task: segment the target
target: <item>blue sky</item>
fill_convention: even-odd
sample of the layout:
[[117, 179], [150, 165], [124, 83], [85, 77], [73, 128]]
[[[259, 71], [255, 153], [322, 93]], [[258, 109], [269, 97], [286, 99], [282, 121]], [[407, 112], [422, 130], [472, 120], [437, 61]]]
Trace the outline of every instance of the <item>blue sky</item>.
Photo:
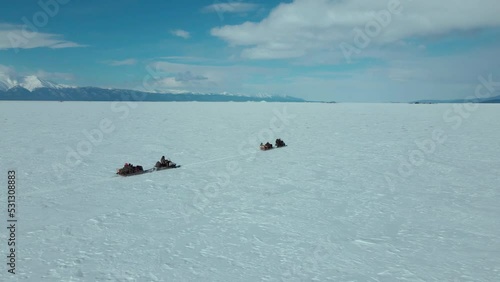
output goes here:
[[420, 99], [438, 99], [461, 98], [474, 94], [478, 75], [498, 77], [500, 81], [500, 16], [500, 3], [496, 0], [479, 0], [468, 4], [449, 0], [437, 1], [386, 0], [382, 1], [355, 0], [337, 1], [332, 0], [260, 1], [170, 1], [52, 0], [32, 1], [22, 0], [2, 2], [0, 17], [0, 71], [12, 75], [34, 75], [59, 83], [80, 86], [95, 86], [144, 90], [143, 79], [151, 68], [156, 75], [152, 85], [156, 91], [216, 93], [225, 92], [252, 95], [264, 94], [289, 95], [312, 100], [367, 102], [410, 101]]

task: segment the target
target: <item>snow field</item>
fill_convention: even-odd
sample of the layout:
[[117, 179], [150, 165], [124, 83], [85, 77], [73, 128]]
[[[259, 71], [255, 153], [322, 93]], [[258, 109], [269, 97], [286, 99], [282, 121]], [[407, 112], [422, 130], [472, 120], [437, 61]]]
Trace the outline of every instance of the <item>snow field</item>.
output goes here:
[[[0, 172], [15, 169], [18, 176], [19, 227], [18, 232], [18, 273], [13, 277], [5, 271], [0, 272], [0, 280], [9, 281], [359, 281], [495, 281], [499, 278], [500, 227], [499, 214], [500, 133], [495, 131], [499, 113], [497, 105], [482, 105], [460, 123], [442, 117], [453, 105], [256, 103], [143, 103], [113, 111], [110, 103], [5, 102], [0, 104], [1, 137]], [[163, 154], [183, 167], [125, 178], [113, 174], [125, 161], [151, 168]], [[260, 143], [280, 137], [289, 147], [263, 152], [257, 148]], [[84, 132], [94, 132], [107, 119], [109, 130], [94, 142]], [[434, 150], [422, 150], [420, 145], [429, 140], [435, 140]], [[6, 242], [6, 233], [0, 233], [0, 242]], [[418, 150], [423, 159], [414, 159]], [[433, 138], [438, 130], [441, 138]]]

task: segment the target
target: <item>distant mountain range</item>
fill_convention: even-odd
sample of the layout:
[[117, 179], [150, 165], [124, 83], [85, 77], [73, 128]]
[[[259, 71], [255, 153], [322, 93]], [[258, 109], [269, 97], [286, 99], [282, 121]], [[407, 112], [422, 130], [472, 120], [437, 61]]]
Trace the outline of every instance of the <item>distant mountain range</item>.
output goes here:
[[[272, 102], [311, 102], [303, 99], [290, 96], [275, 96], [269, 95], [249, 96], [226, 93], [176, 93], [148, 92], [136, 90], [118, 89], [108, 89], [96, 87], [78, 87], [60, 84], [45, 80], [33, 75], [29, 76], [19, 77], [0, 73], [0, 100], [37, 101], [145, 101], [149, 102], [166, 101], [190, 101], [213, 102], [257, 102], [261, 101]], [[449, 100], [421, 100], [410, 103], [414, 104], [462, 103], [500, 103], [500, 96], [474, 100], [461, 99]]]
[[44, 101], [148, 101], [152, 102], [161, 101], [188, 101], [227, 102], [231, 101], [238, 102], [257, 101], [276, 102], [306, 102], [305, 100], [289, 96], [273, 96], [269, 95], [253, 96], [248, 96], [224, 93], [210, 93], [206, 94], [192, 93], [153, 93], [134, 90], [118, 89], [107, 89], [95, 87], [76, 87], [58, 84], [32, 76], [14, 78], [4, 75], [0, 75], [0, 100]]
[[500, 103], [500, 96], [496, 96], [494, 97], [478, 99], [464, 99], [444, 100], [423, 100], [412, 102], [410, 103], [415, 104], [428, 104], [449, 103]]
[[0, 91], [7, 91], [12, 88], [17, 87], [21, 87], [30, 91], [39, 88], [50, 88], [54, 89], [73, 88], [70, 86], [54, 83], [37, 77], [33, 75], [27, 76], [23, 76], [19, 77], [5, 74], [0, 74]]

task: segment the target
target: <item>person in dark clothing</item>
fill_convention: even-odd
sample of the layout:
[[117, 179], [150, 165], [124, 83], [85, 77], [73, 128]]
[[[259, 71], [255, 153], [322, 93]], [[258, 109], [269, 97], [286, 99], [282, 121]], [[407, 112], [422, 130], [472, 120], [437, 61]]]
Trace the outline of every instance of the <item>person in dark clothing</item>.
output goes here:
[[135, 166], [134, 169], [134, 173], [141, 172], [143, 172], [144, 171], [142, 166], [138, 165], [139, 166]]
[[176, 164], [171, 161], [170, 160], [165, 158], [165, 156], [162, 156], [159, 162], [156, 163], [155, 167], [158, 168], [175, 167], [176, 167]]
[[266, 142], [265, 147], [267, 149], [272, 149], [273, 146], [271, 146], [273, 145], [268, 142]]
[[287, 145], [279, 138], [277, 139], [276, 139], [275, 143], [276, 147], [283, 147]]
[[155, 166], [157, 168], [167, 167], [168, 165], [168, 160], [166, 160], [165, 156], [162, 156], [160, 160], [160, 161], [157, 162]]
[[128, 163], [125, 163], [123, 167], [124, 168], [118, 169], [118, 170], [117, 174], [124, 175], [128, 174], [129, 172], [130, 174], [130, 167]]

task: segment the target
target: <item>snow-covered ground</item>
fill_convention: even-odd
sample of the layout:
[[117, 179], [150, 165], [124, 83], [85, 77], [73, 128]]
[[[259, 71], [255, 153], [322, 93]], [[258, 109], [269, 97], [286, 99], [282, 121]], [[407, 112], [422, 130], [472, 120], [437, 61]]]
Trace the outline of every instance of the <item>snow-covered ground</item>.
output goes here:
[[[459, 110], [463, 105], [221, 103], [165, 103], [1, 102], [0, 107], [1, 138], [0, 145], [1, 219], [7, 227], [7, 170], [15, 170], [17, 177], [16, 276], [7, 273], [7, 229], [0, 233], [2, 261], [0, 281], [498, 281], [500, 277], [500, 133], [499, 129], [500, 105], [485, 105]], [[182, 168], [124, 178], [113, 173], [126, 162], [151, 167], [164, 153]], [[279, 136], [290, 146], [266, 152], [258, 150], [259, 143], [273, 140]]]

